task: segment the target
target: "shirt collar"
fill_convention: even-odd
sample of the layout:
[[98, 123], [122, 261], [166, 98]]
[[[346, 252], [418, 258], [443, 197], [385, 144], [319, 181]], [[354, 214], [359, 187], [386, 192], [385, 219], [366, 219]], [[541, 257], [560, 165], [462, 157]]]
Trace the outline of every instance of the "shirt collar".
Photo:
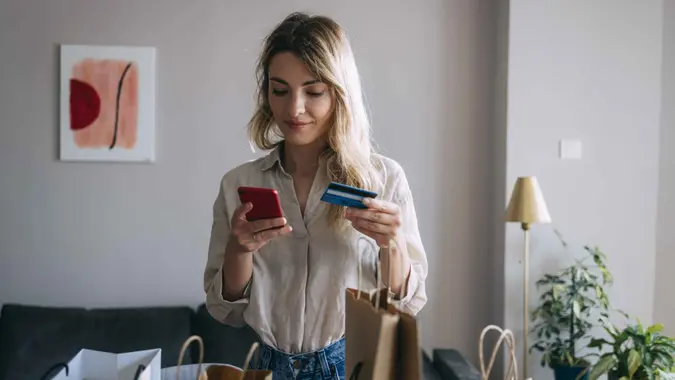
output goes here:
[[[277, 162], [281, 167], [281, 157], [283, 153], [283, 143], [284, 142], [280, 143], [274, 148], [262, 159], [261, 164], [261, 171], [267, 171], [273, 168]], [[320, 158], [320, 164], [325, 166], [326, 162], [326, 158], [322, 155]]]
[[264, 157], [261, 163], [261, 170], [266, 171], [274, 167], [275, 164], [280, 163], [281, 159], [281, 154], [282, 144], [278, 144], [273, 150], [269, 152], [267, 156]]

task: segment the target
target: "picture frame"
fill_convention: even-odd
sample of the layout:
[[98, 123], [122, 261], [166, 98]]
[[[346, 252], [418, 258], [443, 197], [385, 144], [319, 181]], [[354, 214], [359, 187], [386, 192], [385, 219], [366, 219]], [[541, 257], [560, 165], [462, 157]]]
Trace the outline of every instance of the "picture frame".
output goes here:
[[74, 45], [62, 44], [60, 50], [60, 161], [136, 162], [147, 163], [155, 162], [156, 108], [156, 52], [154, 47], [89, 45]]

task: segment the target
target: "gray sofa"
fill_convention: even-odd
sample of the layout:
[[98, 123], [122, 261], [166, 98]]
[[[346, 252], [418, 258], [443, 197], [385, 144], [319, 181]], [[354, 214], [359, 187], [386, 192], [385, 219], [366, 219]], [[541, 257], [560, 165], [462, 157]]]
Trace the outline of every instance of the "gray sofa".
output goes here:
[[[204, 362], [242, 363], [250, 345], [256, 337], [250, 328], [232, 328], [215, 321], [202, 304], [196, 310], [187, 307], [108, 308], [104, 309], [62, 308], [12, 304], [4, 304], [0, 314], [0, 379], [13, 380], [39, 379], [55, 364], [69, 361], [82, 347], [109, 352], [124, 352], [156, 348], [162, 348], [162, 367], [176, 366], [182, 343], [191, 335], [197, 334], [203, 338], [205, 346]], [[455, 350], [439, 349], [433, 352], [432, 359], [423, 353], [424, 379], [480, 380], [477, 370]], [[192, 345], [183, 360], [184, 364], [196, 363], [198, 359], [197, 345]]]

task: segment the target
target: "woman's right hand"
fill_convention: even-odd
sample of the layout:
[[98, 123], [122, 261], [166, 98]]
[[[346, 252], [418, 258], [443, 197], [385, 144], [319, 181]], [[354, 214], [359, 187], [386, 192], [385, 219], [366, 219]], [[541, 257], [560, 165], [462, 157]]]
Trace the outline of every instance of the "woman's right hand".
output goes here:
[[244, 203], [237, 208], [234, 213], [231, 222], [231, 234], [226, 251], [231, 254], [240, 254], [254, 252], [258, 250], [275, 238], [290, 233], [292, 228], [287, 222], [285, 218], [280, 218], [266, 219], [254, 221], [248, 221], [245, 216], [253, 207], [251, 203]]

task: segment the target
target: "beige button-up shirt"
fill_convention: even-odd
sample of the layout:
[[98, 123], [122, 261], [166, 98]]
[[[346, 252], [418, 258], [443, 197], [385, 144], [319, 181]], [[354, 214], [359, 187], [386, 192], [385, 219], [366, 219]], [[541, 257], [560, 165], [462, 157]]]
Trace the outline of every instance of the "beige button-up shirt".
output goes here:
[[[220, 322], [234, 326], [249, 325], [258, 333], [263, 342], [282, 351], [294, 354], [317, 350], [341, 338], [345, 330], [345, 288], [357, 288], [359, 256], [362, 264], [361, 288], [367, 290], [376, 287], [376, 265], [379, 248], [373, 240], [350, 227], [338, 234], [330, 227], [326, 216], [327, 204], [319, 200], [329, 183], [324, 166], [319, 169], [310, 192], [303, 217], [296, 197], [292, 177], [281, 167], [279, 147], [265, 156], [238, 166], [224, 175], [213, 208], [213, 223], [204, 280], [207, 307], [211, 315]], [[247, 186], [273, 188], [278, 190], [283, 211], [293, 230], [285, 236], [278, 237], [253, 254], [253, 275], [246, 298], [231, 302], [224, 300], [222, 296], [223, 278], [222, 267], [225, 249], [230, 231], [230, 221], [234, 211], [240, 204], [237, 190], [238, 186]], [[428, 269], [426, 254], [419, 232], [417, 218], [412, 195], [404, 172], [399, 164], [390, 158], [379, 156], [383, 163], [382, 175], [386, 186], [377, 198], [394, 202], [400, 206], [402, 222], [401, 230], [407, 242], [407, 248], [412, 264], [405, 296], [397, 304], [406, 311], [415, 315], [426, 302], [425, 281]]]

